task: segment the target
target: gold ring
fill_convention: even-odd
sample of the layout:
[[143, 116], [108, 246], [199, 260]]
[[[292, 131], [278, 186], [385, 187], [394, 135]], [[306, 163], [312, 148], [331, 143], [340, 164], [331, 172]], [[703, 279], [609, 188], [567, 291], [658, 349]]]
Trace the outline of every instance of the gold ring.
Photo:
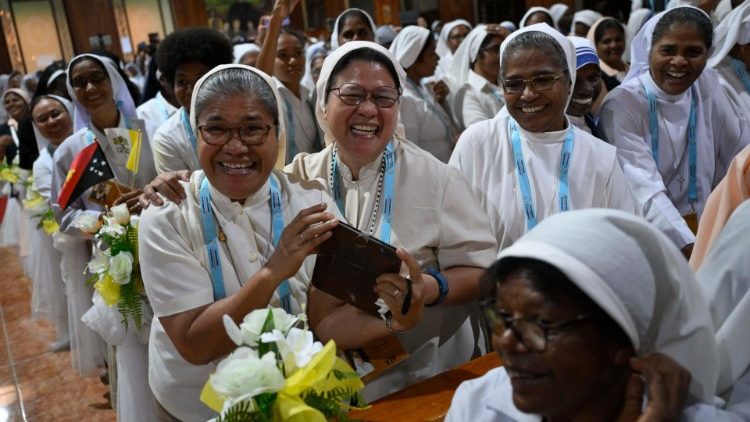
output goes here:
[[301, 231], [298, 235], [302, 242], [304, 243], [306, 241], [305, 237], [304, 237], [302, 232]]

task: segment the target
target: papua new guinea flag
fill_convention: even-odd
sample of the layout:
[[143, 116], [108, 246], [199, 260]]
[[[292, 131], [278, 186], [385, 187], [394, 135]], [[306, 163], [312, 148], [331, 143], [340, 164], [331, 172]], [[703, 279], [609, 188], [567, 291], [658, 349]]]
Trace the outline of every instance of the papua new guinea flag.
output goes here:
[[99, 144], [96, 141], [79, 152], [72, 163], [58, 197], [58, 204], [63, 210], [73, 201], [79, 197], [89, 188], [101, 182], [114, 178], [113, 173]]

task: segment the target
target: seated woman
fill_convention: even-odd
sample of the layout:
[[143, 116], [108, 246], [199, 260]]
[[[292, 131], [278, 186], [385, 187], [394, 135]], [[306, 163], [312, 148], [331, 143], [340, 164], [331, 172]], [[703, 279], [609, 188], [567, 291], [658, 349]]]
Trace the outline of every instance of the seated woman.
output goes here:
[[[369, 401], [472, 359], [485, 349], [486, 344], [480, 327], [475, 300], [483, 295], [479, 277], [496, 255], [496, 248], [487, 219], [461, 175], [406, 139], [397, 124], [399, 117], [399, 99], [406, 77], [402, 68], [389, 52], [377, 44], [368, 42], [350, 42], [336, 50], [326, 59], [317, 86], [319, 100], [315, 107], [319, 123], [326, 134], [327, 147], [319, 154], [301, 154], [284, 170], [303, 178], [323, 180], [349, 223], [363, 232], [406, 250], [415, 260], [416, 274], [412, 271], [411, 280], [424, 280], [426, 309], [418, 303], [418, 312], [425, 312], [419, 325], [407, 333], [404, 326], [395, 322], [388, 326], [376, 318], [365, 316], [367, 323], [353, 325], [352, 315], [364, 315], [352, 307], [316, 289], [310, 291], [310, 323], [321, 340], [334, 339], [342, 350], [363, 347], [373, 338], [385, 338], [394, 332], [410, 354], [409, 358], [384, 372], [366, 386], [365, 394]], [[396, 298], [402, 298], [400, 289], [386, 292]]]
[[465, 176], [489, 218], [500, 249], [507, 247], [545, 218], [553, 214], [569, 210], [594, 207], [615, 208], [636, 213], [637, 209], [617, 160], [615, 148], [570, 124], [565, 112], [576, 83], [576, 53], [570, 40], [546, 24], [536, 24], [512, 33], [501, 47], [501, 75], [507, 111], [469, 128], [461, 135], [450, 161]]
[[441, 79], [447, 77], [450, 71], [454, 55], [456, 51], [472, 29], [472, 25], [467, 21], [462, 19], [458, 19], [447, 23], [442, 27], [437, 41], [436, 52], [440, 58], [435, 73], [435, 79]]
[[[330, 230], [336, 226], [339, 213], [332, 198], [322, 190], [319, 181], [307, 181], [273, 170], [284, 158], [285, 127], [280, 105], [283, 101], [272, 78], [255, 69], [240, 64], [216, 67], [197, 82], [192, 98], [190, 123], [199, 135], [198, 154], [202, 169], [193, 173], [189, 181], [180, 183], [187, 197], [179, 204], [169, 202], [163, 207], [152, 206], [144, 211], [140, 224], [139, 243], [144, 286], [154, 311], [149, 349], [149, 382], [166, 420], [204, 421], [215, 415], [199, 401], [201, 388], [215, 368], [214, 361], [232, 351], [235, 346], [223, 329], [222, 316], [226, 314], [237, 322], [254, 309], [282, 306], [287, 312], [297, 314], [304, 311], [317, 246], [330, 237]], [[393, 326], [404, 329], [410, 328], [420, 307], [421, 286], [416, 280], [414, 286], [418, 306], [405, 316], [394, 315]], [[392, 275], [381, 281], [392, 290]], [[212, 264], [207, 257], [216, 253], [220, 260]], [[359, 321], [350, 318], [347, 323], [356, 325]], [[358, 334], [367, 341], [371, 341], [364, 332]], [[386, 303], [393, 303], [391, 296], [386, 296]]]
[[712, 43], [712, 25], [709, 16], [697, 8], [684, 6], [661, 13], [647, 22], [634, 41], [631, 68], [627, 79], [607, 96], [600, 112], [600, 125], [608, 141], [617, 147], [617, 155], [630, 186], [647, 219], [661, 229], [689, 258], [695, 238], [695, 232], [708, 195], [724, 176], [731, 161], [750, 140], [750, 121], [740, 114], [720, 87], [714, 69], [704, 69]]
[[606, 86], [607, 90], [610, 91], [620, 84], [625, 77], [629, 69], [629, 66], [623, 57], [626, 43], [624, 26], [614, 18], [608, 17], [604, 17], [593, 24], [589, 30], [586, 37], [594, 43], [596, 47], [597, 54], [600, 60], [600, 66]]
[[706, 64], [710, 67], [715, 69], [719, 74], [720, 83], [724, 87], [739, 109], [743, 111], [746, 115], [750, 115], [750, 3], [745, 3], [740, 5], [729, 13], [725, 19], [715, 29], [715, 44], [714, 51]]
[[545, 23], [552, 27], [556, 27], [555, 24], [554, 19], [549, 9], [542, 7], [536, 6], [528, 9], [521, 19], [519, 23], [519, 28], [524, 28], [524, 27], [539, 23]]
[[710, 408], [715, 393], [718, 370], [718, 354], [708, 306], [698, 284], [677, 248], [662, 234], [641, 218], [616, 210], [591, 209], [552, 216], [499, 255], [499, 259], [487, 274], [496, 285], [496, 300], [487, 304], [485, 310], [493, 335], [493, 346], [504, 364], [480, 378], [461, 383], [453, 399], [446, 421], [637, 420], [678, 420]]
[[472, 30], [456, 52], [452, 63], [449, 86], [455, 93], [450, 100], [457, 122], [461, 128], [467, 128], [474, 123], [493, 118], [503, 106], [504, 102], [498, 82], [499, 70], [499, 49], [504, 37], [499, 32], [492, 32], [486, 25], [480, 25]]
[[377, 28], [371, 16], [365, 10], [354, 8], [349, 8], [341, 13], [337, 18], [334, 24], [330, 40], [330, 46], [332, 51], [349, 41], [366, 41], [377, 42], [376, 37]]
[[172, 85], [178, 102], [181, 108], [170, 117], [157, 131], [152, 142], [155, 167], [158, 173], [183, 170], [195, 171], [200, 168], [197, 156], [197, 139], [189, 125], [190, 101], [194, 85], [199, 78], [218, 65], [232, 63], [232, 48], [224, 35], [215, 30], [204, 28], [190, 28], [170, 33], [159, 45], [155, 59], [166, 83]]
[[444, 91], [436, 91], [431, 88], [430, 92], [420, 84], [421, 79], [433, 75], [437, 62], [437, 56], [435, 52], [435, 41], [428, 29], [417, 26], [408, 26], [400, 31], [390, 47], [390, 51], [406, 72], [407, 77], [400, 105], [400, 114], [407, 138], [442, 161], [447, 163], [458, 135], [451, 120], [443, 107], [445, 99]]
[[594, 103], [603, 91], [600, 66], [600, 62], [593, 44], [590, 40], [580, 37], [568, 36], [576, 50], [576, 80], [573, 90], [572, 96], [566, 111], [570, 122], [578, 128], [593, 135], [603, 140], [603, 136], [596, 124], [596, 117], [592, 112]]
[[[32, 243], [36, 244], [32, 278], [34, 283], [32, 290], [32, 313], [40, 313], [56, 327], [57, 338], [49, 347], [49, 351], [58, 351], [68, 348], [70, 339], [68, 323], [68, 315], [65, 297], [65, 285], [60, 272], [62, 256], [60, 252], [53, 247], [53, 237], [40, 228], [34, 230], [30, 235], [37, 238]], [[31, 104], [31, 114], [41, 156], [34, 162], [33, 168], [34, 186], [45, 202], [47, 208], [51, 207], [51, 200], [50, 196], [53, 170], [53, 155], [58, 146], [73, 133], [72, 103], [65, 98], [54, 96], [43, 95], [34, 99]]]

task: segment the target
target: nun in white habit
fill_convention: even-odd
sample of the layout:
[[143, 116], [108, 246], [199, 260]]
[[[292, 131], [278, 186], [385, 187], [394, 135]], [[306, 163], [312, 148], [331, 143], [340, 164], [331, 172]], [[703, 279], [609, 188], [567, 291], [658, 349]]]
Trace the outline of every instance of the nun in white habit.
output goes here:
[[434, 49], [435, 42], [432, 38], [428, 29], [417, 26], [408, 26], [399, 33], [394, 40], [389, 50], [406, 72], [406, 78], [401, 99], [400, 108], [401, 121], [404, 126], [407, 138], [442, 161], [447, 162], [450, 156], [454, 143], [454, 133], [451, 120], [441, 105], [436, 100], [433, 94], [420, 84], [420, 79], [430, 74], [434, 70], [436, 57]]
[[[707, 420], [694, 415], [706, 409], [711, 411], [718, 371], [717, 352], [713, 328], [706, 301], [688, 265], [669, 239], [644, 220], [618, 210], [590, 209], [552, 216], [499, 255], [499, 260], [489, 271], [497, 287], [497, 302], [487, 306], [487, 314], [512, 313], [513, 323], [509, 331], [499, 319], [494, 325], [493, 344], [506, 365], [492, 370], [481, 378], [464, 382], [456, 391], [446, 421], [512, 421], [573, 420], [585, 414], [592, 420], [613, 420], [629, 411], [629, 421], [650, 414], [656, 420]], [[521, 321], [529, 322], [533, 314], [535, 318], [570, 316], [564, 330], [549, 331], [541, 351], [534, 350], [531, 330], [522, 330]], [[577, 357], [565, 361], [564, 355]], [[537, 300], [543, 303], [530, 308]], [[527, 381], [537, 373], [536, 380]]]
[[[378, 42], [377, 37], [377, 27], [373, 19], [366, 11], [356, 8], [349, 8], [341, 13], [336, 20], [331, 35], [330, 45], [332, 51], [349, 41], [367, 41]], [[369, 26], [369, 35], [367, 30]]]
[[[710, 48], [711, 26], [709, 17], [699, 9], [691, 7], [680, 7], [658, 14], [644, 25], [633, 43], [630, 70], [624, 82], [607, 96], [601, 110], [599, 123], [607, 140], [617, 147], [618, 158], [634, 195], [644, 210], [644, 216], [663, 231], [688, 257], [695, 239], [695, 230], [709, 194], [724, 176], [732, 159], [750, 140], [750, 126], [722, 90], [718, 91], [719, 82], [715, 70], [703, 68]], [[699, 57], [690, 57], [690, 66], [684, 57], [672, 66], [672, 58], [650, 50], [659, 43], [679, 43], [668, 33], [676, 27], [691, 31], [693, 41], [686, 40], [694, 45], [696, 40], [703, 40], [704, 49]], [[695, 118], [695, 131], [689, 131], [691, 110]], [[662, 35], [659, 40], [651, 40], [657, 26]], [[697, 168], [692, 179], [689, 170], [692, 162]], [[682, 51], [694, 51], [685, 47], [681, 47]]]
[[[450, 40], [452, 31], [459, 27], [464, 27], [467, 32], [471, 31], [473, 27], [468, 21], [462, 19], [459, 19], [446, 23], [442, 28], [439, 35], [436, 48], [436, 53], [440, 58], [434, 75], [436, 79], [444, 79], [449, 73], [451, 68], [451, 64], [453, 60], [454, 52], [457, 48], [452, 48]], [[458, 47], [464, 41], [458, 42]], [[452, 36], [459, 36], [462, 34], [455, 34]]]
[[[500, 249], [508, 247], [540, 221], [551, 215], [568, 210], [595, 207], [620, 209], [635, 213], [637, 209], [616, 158], [615, 148], [572, 125], [565, 114], [576, 81], [576, 51], [570, 40], [546, 24], [536, 24], [512, 33], [503, 43], [501, 50], [501, 77], [505, 85], [506, 109], [493, 118], [473, 125], [461, 135], [449, 163], [463, 173], [489, 217]], [[507, 92], [509, 82], [547, 75], [546, 86], [540, 91], [540, 80], [535, 89], [521, 82], [521, 93]], [[533, 46], [540, 43], [549, 45], [543, 50]], [[523, 57], [533, 60], [534, 65], [528, 65]]]
[[549, 9], [544, 7], [536, 6], [528, 9], [521, 19], [519, 23], [519, 28], [523, 28], [527, 26], [535, 24], [544, 22], [551, 26], [555, 26], [555, 20]]
[[480, 25], [472, 30], [455, 53], [451, 66], [451, 72], [449, 76], [451, 91], [449, 100], [457, 122], [460, 128], [466, 128], [474, 123], [492, 118], [503, 107], [504, 103], [502, 92], [498, 84], [497, 75], [499, 63], [497, 49], [501, 41], [501, 35], [489, 32], [486, 25]]
[[716, 28], [714, 32], [714, 50], [707, 63], [708, 67], [715, 69], [719, 74], [719, 81], [740, 110], [744, 111], [746, 115], [750, 115], [750, 2], [745, 2], [729, 13], [726, 17]]
[[571, 29], [571, 35], [586, 37], [589, 30], [594, 23], [603, 17], [600, 13], [587, 9], [578, 11], [574, 14]]
[[560, 20], [569, 10], [569, 6], [563, 3], [555, 3], [549, 8], [549, 12], [553, 19], [554, 25], [556, 28], [562, 32], [564, 30], [560, 26]]

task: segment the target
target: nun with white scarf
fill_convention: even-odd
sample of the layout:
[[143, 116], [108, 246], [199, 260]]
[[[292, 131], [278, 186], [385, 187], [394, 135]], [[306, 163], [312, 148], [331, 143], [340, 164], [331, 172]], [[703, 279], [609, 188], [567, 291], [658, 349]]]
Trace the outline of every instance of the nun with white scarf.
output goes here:
[[718, 72], [720, 82], [740, 110], [744, 110], [746, 114], [750, 117], [750, 2], [745, 2], [729, 13], [726, 17], [716, 28], [714, 32], [714, 50], [708, 61], [707, 66], [714, 69]]
[[436, 52], [440, 58], [434, 75], [436, 79], [443, 79], [449, 74], [455, 51], [456, 51], [473, 27], [468, 21], [462, 19], [458, 19], [447, 23], [442, 27], [437, 41]]
[[501, 250], [511, 245], [540, 221], [554, 214], [570, 210], [595, 207], [623, 209], [634, 214], [638, 211], [616, 158], [616, 149], [571, 124], [565, 113], [576, 82], [576, 51], [570, 40], [547, 24], [536, 24], [512, 33], [503, 43], [501, 49], [501, 79], [504, 86], [506, 108], [491, 119], [475, 124], [462, 133], [449, 163], [463, 173], [490, 219], [492, 229]]
[[450, 81], [451, 92], [449, 99], [455, 118], [460, 128], [466, 128], [474, 123], [492, 118], [504, 105], [502, 91], [498, 84], [499, 60], [498, 56], [499, 48], [502, 38], [500, 34], [488, 31], [487, 25], [479, 25], [472, 30], [455, 53], [451, 66], [451, 71], [448, 77]]
[[549, 9], [544, 7], [536, 6], [528, 9], [521, 19], [519, 23], [519, 29], [535, 24], [544, 22], [553, 27], [555, 26], [555, 22], [554, 18]]
[[573, 14], [573, 10], [566, 4], [562, 3], [555, 3], [549, 8], [549, 12], [553, 19], [554, 25], [561, 33], [566, 34], [570, 33], [570, 25], [572, 21]]
[[[698, 222], [709, 194], [724, 176], [731, 161], [750, 141], [750, 124], [719, 87], [718, 74], [712, 69], [704, 69], [711, 45], [712, 29], [710, 18], [700, 9], [685, 6], [660, 13], [646, 23], [633, 42], [630, 71], [621, 85], [609, 93], [601, 109], [599, 123], [608, 141], [617, 147], [618, 158], [635, 197], [644, 210], [644, 216], [663, 231], [687, 256], [691, 253]], [[681, 55], [668, 53], [677, 45]], [[696, 167], [695, 172], [690, 173], [690, 167]]]
[[408, 26], [400, 31], [391, 45], [390, 51], [405, 71], [407, 76], [401, 99], [400, 108], [401, 121], [405, 128], [406, 138], [433, 155], [440, 160], [447, 163], [457, 136], [454, 132], [452, 122], [440, 103], [436, 100], [435, 95], [419, 83], [421, 79], [432, 74], [436, 66], [435, 41], [430, 35], [430, 30], [417, 26]]
[[[367, 345], [365, 333], [373, 333], [384, 338], [391, 334], [397, 337], [409, 354], [406, 360], [386, 370], [365, 386], [365, 397], [371, 401], [458, 365], [486, 352], [486, 344], [475, 301], [483, 294], [479, 276], [497, 254], [496, 248], [487, 219], [461, 174], [404, 138], [403, 129], [399, 127], [399, 93], [407, 81], [405, 72], [388, 50], [372, 42], [350, 42], [336, 50], [326, 58], [317, 86], [318, 100], [316, 108], [319, 124], [326, 134], [327, 148], [316, 154], [299, 154], [285, 171], [307, 180], [322, 180], [348, 222], [359, 230], [408, 252], [401, 260], [409, 266], [412, 282], [419, 279], [425, 290], [419, 302], [413, 301], [409, 312], [422, 312], [419, 325], [408, 330], [394, 319], [393, 324], [371, 317], [355, 330], [348, 315], [362, 313], [314, 288], [310, 293], [310, 322], [317, 335], [324, 341], [332, 337], [340, 348], [347, 350]], [[397, 289], [386, 293], [403, 301], [404, 293]], [[313, 303], [325, 304], [324, 308], [314, 311]], [[341, 61], [348, 63], [339, 69]]]
[[349, 8], [341, 13], [336, 20], [331, 34], [330, 43], [332, 51], [349, 41], [365, 41], [378, 42], [377, 37], [377, 27], [372, 17], [366, 11], [356, 8]]
[[552, 216], [500, 254], [497, 262], [488, 272], [497, 289], [496, 301], [487, 304], [485, 310], [493, 330], [493, 344], [504, 365], [477, 379], [463, 382], [456, 391], [446, 421], [509, 421], [576, 420], [582, 418], [593, 420], [643, 420], [705, 420], [705, 412], [716, 412], [712, 405], [719, 366], [713, 326], [705, 298], [688, 265], [669, 239], [644, 220], [617, 210], [591, 209]]
[[603, 17], [600, 13], [587, 9], [578, 11], [574, 14], [571, 29], [571, 35], [586, 37], [589, 30], [594, 23]]

